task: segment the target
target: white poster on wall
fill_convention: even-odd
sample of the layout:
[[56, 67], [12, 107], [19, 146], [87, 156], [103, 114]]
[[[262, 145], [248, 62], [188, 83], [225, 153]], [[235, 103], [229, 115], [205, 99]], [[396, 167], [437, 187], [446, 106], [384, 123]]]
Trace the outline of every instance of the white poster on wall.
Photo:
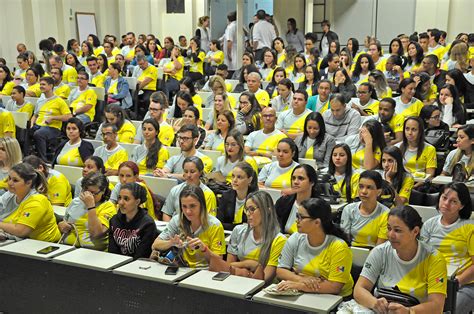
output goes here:
[[77, 34], [79, 41], [80, 42], [87, 40], [88, 35], [91, 34], [97, 35], [97, 27], [96, 23], [95, 14], [93, 13], [76, 12], [75, 14], [76, 18]]

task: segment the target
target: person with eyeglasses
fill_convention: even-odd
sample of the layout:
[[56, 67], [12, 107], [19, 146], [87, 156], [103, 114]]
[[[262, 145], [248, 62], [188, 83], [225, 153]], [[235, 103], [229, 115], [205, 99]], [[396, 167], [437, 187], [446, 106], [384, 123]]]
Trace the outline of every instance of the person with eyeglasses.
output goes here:
[[322, 199], [316, 198], [311, 198], [303, 201], [297, 209], [296, 218], [298, 232], [292, 234], [287, 241], [281, 253], [278, 264], [277, 277], [281, 281], [278, 285], [278, 289], [283, 291], [293, 289], [308, 293], [331, 294], [347, 297], [351, 296], [354, 283], [351, 275], [352, 257], [348, 237], [343, 230], [333, 223], [330, 204]]
[[183, 162], [183, 174], [184, 182], [173, 187], [166, 198], [166, 201], [162, 209], [164, 221], [170, 221], [173, 216], [181, 214], [180, 213], [179, 195], [184, 188], [189, 185], [199, 186], [204, 194], [207, 211], [209, 215], [216, 216], [217, 206], [216, 196], [212, 190], [201, 181], [204, 175], [204, 165], [201, 159], [195, 156], [190, 157], [186, 157]]
[[156, 169], [153, 174], [154, 176], [175, 178], [179, 180], [184, 180], [183, 173], [183, 162], [186, 157], [197, 156], [203, 161], [205, 173], [210, 173], [213, 168], [212, 160], [207, 156], [197, 150], [195, 146], [199, 138], [199, 131], [196, 125], [183, 125], [178, 132], [177, 141], [181, 150], [181, 154], [172, 156], [168, 160], [163, 168], [164, 169]]
[[245, 201], [244, 211], [247, 218], [247, 223], [238, 225], [233, 229], [227, 250], [227, 257], [226, 261], [211, 258], [210, 266], [210, 270], [219, 271], [226, 271], [239, 276], [259, 279], [264, 280], [268, 284], [272, 282], [276, 274], [276, 269], [278, 265], [278, 259], [286, 241], [286, 237], [280, 232], [277, 217], [271, 196], [267, 192], [261, 191], [257, 191], [248, 195]]
[[59, 229], [63, 235], [63, 243], [71, 245], [105, 251], [108, 246], [108, 237], [109, 221], [116, 213], [116, 207], [109, 199], [110, 195], [109, 184], [108, 180], [104, 174], [97, 172], [90, 173], [82, 180], [82, 191], [79, 197], [75, 198], [67, 208], [63, 221], [58, 223]]
[[442, 121], [441, 116], [441, 110], [438, 106], [434, 105], [427, 105], [422, 108], [420, 112], [420, 118], [422, 119], [424, 126], [425, 134], [431, 130], [442, 130], [449, 131], [449, 125]]
[[242, 134], [236, 130], [231, 130], [227, 135], [224, 142], [225, 152], [224, 156], [218, 157], [217, 162], [215, 167], [215, 171], [221, 173], [226, 180], [226, 182], [230, 184], [232, 180], [232, 176], [233, 170], [237, 163], [244, 161], [250, 164], [256, 173], [258, 173], [258, 169], [257, 165], [255, 161], [252, 157], [245, 154], [244, 147], [244, 142]]
[[[166, 146], [171, 146], [173, 142], [175, 137], [174, 130], [172, 126], [166, 122], [165, 118], [168, 107], [168, 100], [165, 93], [161, 91], [157, 91], [150, 95], [150, 103], [148, 111], [145, 115], [143, 121], [150, 118], [154, 120], [159, 123], [160, 129], [158, 136], [159, 140]], [[134, 140], [134, 144], [142, 144], [143, 140], [143, 133], [141, 128], [138, 128]]]
[[97, 102], [97, 95], [95, 91], [88, 86], [89, 74], [84, 71], [79, 71], [77, 78], [77, 87], [73, 89], [69, 95], [68, 100], [69, 105], [72, 110], [73, 117], [80, 119], [83, 123], [87, 123], [93, 121], [95, 116], [95, 109]]
[[359, 112], [361, 116], [370, 116], [378, 113], [379, 109], [379, 102], [377, 98], [377, 95], [373, 86], [367, 82], [364, 82], [359, 85], [357, 89], [356, 96], [358, 97], [351, 98], [349, 102], [351, 107]]
[[43, 174], [36, 170], [30, 165], [26, 163], [20, 163], [15, 165], [9, 170], [8, 177], [8, 191], [0, 197], [0, 229], [12, 236], [22, 238], [29, 238], [42, 241], [57, 242], [60, 238], [60, 233], [57, 227], [53, 209], [47, 197], [47, 182]]
[[441, 191], [438, 206], [438, 210], [440, 214], [427, 220], [422, 226], [420, 236], [422, 241], [431, 245], [442, 253], [448, 266], [458, 270], [455, 275], [459, 285], [456, 300], [456, 313], [468, 313], [474, 309], [474, 228], [473, 221], [469, 219], [471, 215], [473, 205], [471, 199], [468, 188], [464, 183], [452, 182], [443, 187]]
[[383, 179], [379, 172], [372, 170], [366, 170], [360, 174], [359, 182], [358, 195], [361, 201], [351, 203], [343, 208], [340, 227], [350, 236], [352, 246], [367, 247], [373, 247], [386, 241], [387, 239], [387, 218], [389, 210], [386, 206], [378, 202], [378, 198], [382, 192]]
[[209, 214], [206, 207], [205, 196], [200, 186], [188, 185], [179, 193], [180, 215], [174, 215], [164, 231], [157, 237], [152, 246], [153, 251], [151, 257], [155, 257], [159, 251], [164, 252], [174, 247], [183, 248], [183, 259], [187, 266], [194, 268], [208, 266], [211, 258], [221, 259], [225, 252], [225, 238], [223, 226], [217, 218]]
[[287, 137], [283, 132], [275, 128], [277, 117], [275, 109], [272, 107], [265, 107], [262, 111], [263, 128], [252, 132], [246, 138], [244, 149], [246, 154], [254, 158], [259, 168], [266, 164], [270, 163], [272, 161], [272, 157], [275, 153], [277, 145], [281, 139]]
[[96, 148], [93, 155], [101, 158], [103, 162], [104, 166], [106, 170], [105, 174], [108, 176], [113, 176], [117, 175], [119, 166], [122, 162], [127, 161], [129, 157], [127, 152], [121, 145], [117, 143], [117, 129], [115, 125], [110, 123], [105, 123], [102, 128], [103, 139], [104, 145]]

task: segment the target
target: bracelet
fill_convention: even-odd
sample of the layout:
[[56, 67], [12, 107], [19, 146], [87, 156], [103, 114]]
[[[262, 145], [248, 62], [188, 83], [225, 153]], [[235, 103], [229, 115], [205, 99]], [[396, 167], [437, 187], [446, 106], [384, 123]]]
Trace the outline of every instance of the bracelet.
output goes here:
[[89, 211], [96, 208], [96, 206], [93, 206], [86, 209]]

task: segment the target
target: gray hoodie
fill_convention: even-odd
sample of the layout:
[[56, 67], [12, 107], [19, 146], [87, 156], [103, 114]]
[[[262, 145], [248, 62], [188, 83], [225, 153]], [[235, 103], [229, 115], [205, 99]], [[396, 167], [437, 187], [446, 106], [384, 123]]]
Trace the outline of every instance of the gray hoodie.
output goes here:
[[339, 120], [334, 117], [330, 109], [329, 109], [322, 114], [324, 120], [327, 133], [331, 135], [335, 138], [337, 142], [342, 142], [346, 136], [357, 134], [361, 126], [361, 116], [359, 112], [351, 108], [346, 107], [343, 117]]

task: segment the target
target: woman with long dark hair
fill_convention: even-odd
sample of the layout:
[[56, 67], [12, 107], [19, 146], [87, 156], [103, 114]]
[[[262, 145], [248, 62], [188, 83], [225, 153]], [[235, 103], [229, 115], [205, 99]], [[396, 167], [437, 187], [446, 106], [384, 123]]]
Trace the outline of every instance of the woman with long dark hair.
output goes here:
[[[419, 117], [408, 117], [404, 123], [403, 141], [395, 145], [400, 148], [400, 149], [404, 157], [404, 167], [415, 177], [424, 177], [427, 175], [434, 176], [437, 166], [436, 150], [432, 145], [425, 142], [423, 123]], [[415, 187], [424, 183], [422, 182], [415, 184]]]
[[297, 223], [296, 214], [301, 203], [305, 200], [318, 197], [319, 193], [317, 189], [317, 174], [313, 167], [306, 164], [302, 164], [295, 167], [292, 172], [291, 179], [291, 188], [286, 190], [284, 195], [279, 198], [275, 204], [275, 206], [280, 225], [281, 231], [286, 234], [291, 234], [297, 232]]
[[381, 166], [381, 174], [384, 180], [388, 182], [394, 189], [395, 193], [395, 197], [394, 201], [396, 206], [407, 204], [410, 198], [411, 192], [414, 185], [414, 180], [412, 175], [407, 171], [405, 169], [403, 165], [403, 157], [399, 148], [395, 146], [388, 146], [383, 150]]
[[239, 101], [239, 110], [236, 119], [235, 128], [239, 131], [244, 135], [247, 135], [262, 128], [261, 106], [259, 104], [255, 96], [252, 92], [246, 91], [240, 94]]
[[455, 165], [460, 162], [464, 164], [468, 177], [474, 173], [474, 125], [466, 125], [460, 127], [457, 132], [457, 136], [456, 143], [457, 148], [451, 151], [446, 158], [446, 160], [443, 168], [442, 175], [452, 175], [453, 170]]
[[446, 84], [440, 89], [436, 100], [435, 105], [438, 105], [441, 110], [442, 116], [442, 121], [446, 123], [449, 127], [458, 127], [466, 123], [466, 113], [463, 105], [459, 97], [458, 92], [455, 86], [450, 84]]
[[246, 198], [250, 194], [258, 190], [258, 177], [253, 167], [245, 161], [241, 161], [235, 165], [232, 172], [231, 185], [232, 189], [228, 191], [225, 191], [219, 199], [219, 205], [217, 211], [217, 217], [223, 225], [225, 230], [233, 230], [238, 225], [247, 221], [244, 208]]
[[341, 199], [345, 202], [350, 203], [358, 196], [358, 185], [360, 173], [353, 171], [352, 164], [352, 156], [350, 147], [344, 143], [340, 143], [335, 145], [332, 151], [328, 169], [328, 173], [334, 176], [336, 180], [336, 183], [333, 189], [341, 194]]
[[278, 263], [277, 278], [282, 281], [278, 284], [278, 290], [296, 289], [300, 291], [311, 293], [339, 295], [343, 297], [348, 297], [352, 294], [353, 280], [351, 274], [352, 261], [350, 248], [348, 246], [348, 236], [337, 226], [332, 222], [331, 207], [326, 201], [318, 198], [310, 198], [302, 202], [297, 211], [296, 215], [298, 231], [290, 236], [283, 249]]
[[348, 136], [345, 140], [351, 149], [352, 157], [352, 167], [355, 169], [361, 169], [372, 170], [378, 167], [380, 163], [382, 152], [386, 145], [383, 129], [381, 123], [373, 119], [368, 119], [360, 128], [359, 134]]
[[140, 205], [146, 202], [147, 196], [146, 188], [136, 183], [128, 183], [121, 186], [118, 200], [118, 205], [119, 211], [110, 220], [108, 251], [110, 253], [119, 254], [133, 257], [134, 259], [143, 258], [148, 258], [151, 253], [151, 246], [158, 234], [155, 222]]
[[304, 129], [303, 134], [295, 138], [295, 142], [298, 147], [300, 158], [315, 159], [319, 169], [320, 168], [328, 167], [331, 156], [331, 152], [335, 144], [335, 139], [330, 135], [326, 133], [324, 120], [319, 112], [311, 112], [305, 119]]
[[163, 146], [158, 137], [160, 127], [156, 120], [150, 118], [142, 122], [142, 131], [144, 142], [142, 145], [135, 147], [131, 155], [130, 160], [134, 161], [139, 167], [139, 171], [141, 175], [151, 175], [155, 169], [162, 169], [169, 157], [169, 151]]

